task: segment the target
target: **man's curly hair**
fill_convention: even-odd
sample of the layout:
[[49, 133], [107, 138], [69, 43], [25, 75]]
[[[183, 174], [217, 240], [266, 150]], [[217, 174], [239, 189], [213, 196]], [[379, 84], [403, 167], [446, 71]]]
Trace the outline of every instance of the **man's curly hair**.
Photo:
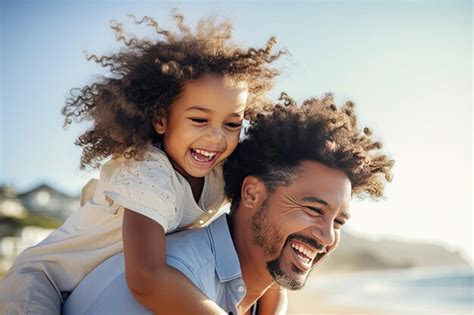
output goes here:
[[211, 18], [200, 20], [194, 33], [184, 22], [183, 16], [173, 9], [172, 16], [177, 26], [178, 32], [162, 29], [154, 19], [147, 17], [137, 20], [131, 16], [136, 24], [145, 24], [156, 31], [158, 36], [156, 40], [141, 39], [125, 34], [122, 24], [112, 20], [111, 25], [117, 39], [126, 45], [117, 53], [107, 56], [90, 55], [87, 60], [92, 60], [110, 70], [110, 75], [102, 77], [94, 83], [79, 89], [73, 89], [62, 110], [66, 126], [73, 121], [92, 120], [94, 126], [79, 137], [76, 144], [82, 147], [81, 168], [88, 166], [99, 167], [102, 160], [110, 156], [115, 157], [123, 154], [126, 158], [140, 157], [147, 143], [156, 141], [159, 137], [153, 129], [152, 122], [157, 116], [163, 114], [180, 94], [187, 81], [198, 79], [206, 74], [223, 76], [239, 81], [247, 81], [249, 96], [246, 117], [250, 117], [269, 104], [265, 94], [273, 86], [273, 80], [278, 74], [277, 70], [269, 67], [270, 63], [279, 58], [283, 51], [272, 52], [277, 40], [272, 36], [263, 48], [251, 48], [244, 50], [231, 43], [232, 31], [230, 22], [217, 23]]
[[307, 99], [301, 106], [297, 106], [295, 102], [284, 93], [282, 93], [283, 104], [277, 104], [269, 112], [257, 114], [256, 118], [250, 122], [250, 126], [246, 131], [247, 138], [240, 143], [235, 151], [227, 160], [224, 165], [225, 193], [232, 202], [232, 210], [236, 209], [240, 203], [241, 187], [246, 176], [255, 176], [264, 182], [268, 190], [272, 192], [279, 186], [290, 184], [298, 174], [298, 167], [302, 161], [316, 161], [345, 172], [352, 184], [352, 194], [360, 197], [369, 196], [375, 199], [383, 195], [385, 181], [391, 181], [391, 171], [394, 161], [377, 151], [383, 146], [380, 142], [374, 142], [371, 138], [371, 131], [367, 128], [359, 130], [357, 124], [352, 102], [347, 102], [344, 106], [337, 108], [330, 93], [321, 99]]

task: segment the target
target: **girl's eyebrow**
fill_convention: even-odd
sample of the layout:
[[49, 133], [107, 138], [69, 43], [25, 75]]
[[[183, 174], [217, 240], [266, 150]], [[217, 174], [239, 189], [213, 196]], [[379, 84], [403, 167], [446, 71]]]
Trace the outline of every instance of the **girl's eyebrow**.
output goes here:
[[[209, 113], [214, 112], [210, 109], [198, 106], [192, 106], [188, 108], [185, 111], [197, 110], [202, 111], [206, 113]], [[246, 110], [242, 110], [242, 111], [235, 113], [230, 114], [227, 116], [232, 117], [236, 117], [240, 118], [245, 111]]]
[[245, 110], [242, 110], [242, 111], [235, 113], [233, 113], [227, 116], [233, 117], [235, 117], [242, 118], [240, 117], [244, 114]]
[[208, 113], [208, 112], [212, 112], [212, 110], [210, 110], [210, 109], [198, 106], [194, 106], [187, 108], [186, 111], [193, 110], [198, 110]]

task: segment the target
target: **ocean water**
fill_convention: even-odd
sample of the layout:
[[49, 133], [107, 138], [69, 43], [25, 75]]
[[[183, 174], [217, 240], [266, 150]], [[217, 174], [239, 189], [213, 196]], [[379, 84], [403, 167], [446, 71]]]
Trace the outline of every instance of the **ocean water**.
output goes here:
[[474, 315], [474, 273], [472, 268], [464, 268], [462, 269], [423, 269], [368, 272], [337, 276], [318, 277], [308, 284], [316, 293], [321, 293], [333, 304], [356, 306], [365, 309], [372, 309], [388, 315]]

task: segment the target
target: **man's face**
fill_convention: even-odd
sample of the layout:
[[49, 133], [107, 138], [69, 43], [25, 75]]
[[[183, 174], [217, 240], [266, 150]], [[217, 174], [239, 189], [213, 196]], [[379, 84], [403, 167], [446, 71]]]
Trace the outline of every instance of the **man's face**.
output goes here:
[[251, 222], [253, 242], [263, 251], [268, 270], [276, 282], [282, 286], [293, 290], [301, 288], [304, 284], [310, 272], [317, 262], [337, 247], [340, 237], [340, 231], [343, 224], [349, 219], [350, 215], [348, 210], [351, 197], [351, 184], [347, 176], [342, 171], [328, 167], [320, 163], [311, 161], [306, 161], [300, 164], [298, 177], [290, 185], [278, 187], [264, 202], [253, 216]]

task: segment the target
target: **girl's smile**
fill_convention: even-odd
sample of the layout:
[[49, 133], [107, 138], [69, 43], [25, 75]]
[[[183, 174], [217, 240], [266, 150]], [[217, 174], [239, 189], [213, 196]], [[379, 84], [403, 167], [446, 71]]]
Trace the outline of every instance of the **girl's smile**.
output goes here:
[[246, 84], [231, 82], [222, 76], [208, 75], [186, 84], [181, 94], [166, 113], [156, 120], [154, 126], [156, 131], [163, 136], [163, 147], [178, 172], [187, 178], [194, 177], [204, 177], [220, 162], [229, 156], [237, 146], [248, 96]]
[[197, 164], [205, 166], [206, 165], [210, 164], [217, 159], [218, 155], [221, 152], [213, 151], [209, 151], [201, 149], [190, 149], [191, 155], [195, 161], [200, 162]]

